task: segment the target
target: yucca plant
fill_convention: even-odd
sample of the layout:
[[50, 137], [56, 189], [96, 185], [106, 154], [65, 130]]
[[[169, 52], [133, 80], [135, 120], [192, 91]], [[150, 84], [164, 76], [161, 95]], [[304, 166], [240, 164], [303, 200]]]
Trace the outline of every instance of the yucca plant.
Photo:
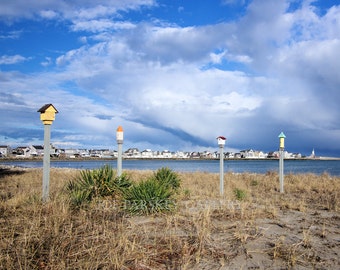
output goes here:
[[77, 208], [85, 204], [90, 202], [92, 198], [89, 190], [81, 189], [80, 189], [77, 187], [72, 189], [71, 186], [71, 184], [70, 184], [67, 186], [70, 198], [70, 202], [72, 206]]
[[126, 174], [120, 175], [122, 176], [117, 176], [115, 170], [113, 170], [111, 166], [106, 165], [98, 169], [90, 170], [86, 170], [80, 171], [80, 174], [76, 178], [72, 180], [67, 184], [66, 189], [70, 195], [71, 203], [76, 206], [80, 206], [81, 204], [90, 202], [93, 198], [98, 197], [114, 196], [118, 192], [120, 192], [124, 189], [130, 187], [131, 182]]
[[124, 202], [124, 209], [130, 213], [137, 215], [145, 215], [171, 211], [174, 209], [175, 203], [172, 197], [173, 195], [173, 190], [159, 181], [153, 178], [149, 178], [149, 179], [139, 182], [133, 185], [128, 189], [124, 190], [123, 194]]
[[176, 191], [179, 189], [181, 182], [180, 178], [179, 177], [176, 172], [167, 167], [163, 167], [159, 169], [154, 173], [154, 179], [155, 179], [162, 184]]

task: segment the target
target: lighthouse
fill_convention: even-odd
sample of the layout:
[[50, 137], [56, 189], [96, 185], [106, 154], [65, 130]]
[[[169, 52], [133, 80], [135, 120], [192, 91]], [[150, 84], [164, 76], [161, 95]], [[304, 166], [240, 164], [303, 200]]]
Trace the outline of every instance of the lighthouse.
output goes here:
[[315, 158], [315, 152], [313, 147], [313, 149], [310, 157], [313, 158]]

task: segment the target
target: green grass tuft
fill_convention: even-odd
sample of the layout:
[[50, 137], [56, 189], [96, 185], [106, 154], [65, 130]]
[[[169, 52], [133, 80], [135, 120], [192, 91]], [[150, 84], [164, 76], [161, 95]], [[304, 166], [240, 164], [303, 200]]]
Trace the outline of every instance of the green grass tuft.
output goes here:
[[237, 200], [241, 201], [245, 199], [246, 197], [246, 191], [243, 190], [238, 188], [235, 188], [234, 190], [234, 194]]

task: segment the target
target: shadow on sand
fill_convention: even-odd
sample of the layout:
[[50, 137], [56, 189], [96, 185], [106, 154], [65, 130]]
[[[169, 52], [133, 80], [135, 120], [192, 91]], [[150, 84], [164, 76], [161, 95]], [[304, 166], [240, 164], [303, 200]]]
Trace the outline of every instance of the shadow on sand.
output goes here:
[[14, 175], [20, 175], [25, 173], [25, 171], [23, 170], [12, 168], [0, 168], [0, 178], [3, 178], [7, 176]]

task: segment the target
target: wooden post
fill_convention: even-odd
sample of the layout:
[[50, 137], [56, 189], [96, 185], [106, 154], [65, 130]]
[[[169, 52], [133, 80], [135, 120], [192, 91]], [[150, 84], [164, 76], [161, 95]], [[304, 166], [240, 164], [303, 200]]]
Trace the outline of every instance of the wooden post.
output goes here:
[[40, 112], [40, 118], [44, 125], [44, 146], [43, 169], [43, 180], [42, 195], [42, 199], [44, 202], [48, 201], [49, 197], [49, 191], [50, 169], [50, 140], [51, 126], [53, 122], [55, 119], [55, 114], [59, 112], [55, 108], [52, 104], [46, 104], [37, 111]]
[[43, 167], [43, 184], [42, 195], [42, 199], [44, 202], [48, 201], [49, 197], [49, 191], [50, 171], [50, 135], [51, 125], [45, 124], [44, 127], [44, 148]]
[[284, 141], [286, 137], [284, 133], [282, 132], [281, 132], [278, 137], [279, 137], [279, 173], [280, 189], [280, 193], [284, 193]]
[[223, 149], [223, 145], [221, 145], [219, 146], [220, 150], [220, 195], [223, 196], [224, 192], [224, 158]]
[[284, 167], [283, 169], [284, 164], [283, 162], [284, 156], [283, 158], [284, 154], [284, 153], [283, 149], [280, 149], [279, 152], [279, 173], [280, 189], [280, 193], [284, 193]]
[[117, 167], [117, 175], [120, 176], [121, 176], [122, 172], [122, 154], [123, 136], [123, 129], [120, 125], [117, 129], [116, 136], [116, 138], [118, 146], [118, 150]]
[[220, 137], [217, 137], [218, 144], [220, 149], [220, 195], [223, 196], [224, 194], [224, 151], [223, 151], [226, 139], [226, 138], [222, 136], [218, 136]]

